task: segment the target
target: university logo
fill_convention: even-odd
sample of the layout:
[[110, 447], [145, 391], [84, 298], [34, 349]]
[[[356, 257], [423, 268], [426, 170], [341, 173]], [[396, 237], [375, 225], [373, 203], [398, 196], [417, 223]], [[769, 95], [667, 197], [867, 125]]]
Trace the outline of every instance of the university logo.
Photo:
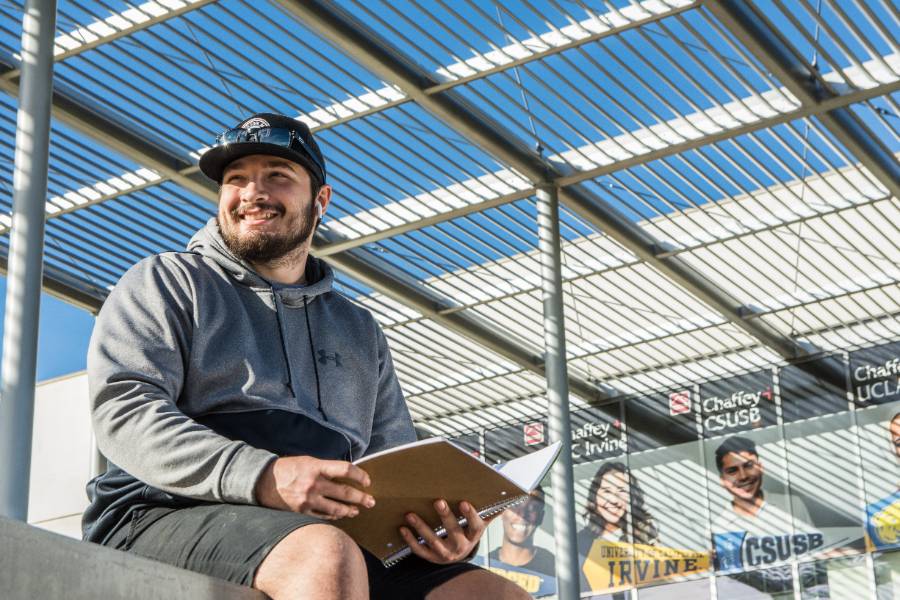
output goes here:
[[898, 541], [900, 530], [900, 503], [895, 503], [889, 505], [882, 510], [874, 514], [871, 519], [871, 525], [879, 542], [883, 545], [896, 544]]
[[675, 392], [669, 394], [669, 411], [671, 416], [689, 413], [691, 412], [691, 402], [690, 391], [684, 389], [683, 391]]
[[524, 444], [527, 446], [540, 444], [544, 442], [544, 430], [543, 423], [539, 422], [525, 424], [523, 425]]
[[342, 367], [341, 356], [338, 352], [330, 352], [321, 349], [317, 351], [318, 357], [318, 363], [325, 365], [330, 361], [334, 362], [335, 367]]

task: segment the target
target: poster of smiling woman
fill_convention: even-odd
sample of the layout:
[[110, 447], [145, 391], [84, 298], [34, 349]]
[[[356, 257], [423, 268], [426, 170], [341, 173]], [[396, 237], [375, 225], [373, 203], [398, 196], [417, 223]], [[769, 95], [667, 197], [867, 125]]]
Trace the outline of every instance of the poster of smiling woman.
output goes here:
[[[640, 588], [700, 577], [709, 570], [709, 532], [702, 449], [699, 425], [700, 412], [696, 385], [655, 392], [625, 401], [628, 459], [595, 463], [591, 484], [583, 502], [587, 526], [583, 531], [582, 547], [590, 540], [590, 525], [593, 520], [595, 537], [585, 555], [583, 569], [590, 588], [595, 592], [622, 589], [630, 582]], [[609, 539], [609, 531], [599, 535], [598, 518], [589, 516], [596, 512], [612, 514], [623, 509], [635, 533], [618, 541]], [[617, 478], [622, 485], [614, 485]], [[692, 597], [701, 597], [692, 591]]]
[[592, 594], [606, 594], [639, 586], [662, 582], [704, 572], [709, 568], [709, 551], [698, 551], [661, 545], [657, 519], [647, 506], [642, 486], [627, 465], [618, 459], [601, 462], [588, 486], [584, 500], [585, 523], [577, 537], [582, 569], [582, 592]]

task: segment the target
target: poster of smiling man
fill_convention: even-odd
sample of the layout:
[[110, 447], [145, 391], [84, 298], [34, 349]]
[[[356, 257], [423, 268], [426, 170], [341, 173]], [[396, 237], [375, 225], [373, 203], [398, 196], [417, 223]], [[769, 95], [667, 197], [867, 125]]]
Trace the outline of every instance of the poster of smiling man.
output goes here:
[[501, 538], [501, 544], [489, 552], [487, 567], [492, 571], [514, 581], [536, 598], [540, 598], [556, 594], [555, 556], [552, 551], [553, 539], [539, 541], [535, 538], [541, 537], [541, 527], [545, 519], [546, 507], [546, 495], [543, 487], [539, 486], [530, 495], [527, 501], [505, 510], [491, 525], [491, 538]]
[[900, 550], [900, 401], [858, 411], [857, 416], [860, 432], [860, 444], [866, 500], [866, 546], [869, 551]]
[[850, 353], [850, 369], [854, 400], [859, 408], [856, 413], [859, 437], [866, 506], [866, 549], [877, 551], [900, 549], [900, 396], [897, 392], [900, 357], [900, 344], [893, 343]]
[[711, 520], [711, 546], [716, 571], [728, 576], [717, 580], [717, 587], [725, 597], [769, 598], [792, 589], [794, 585], [790, 561], [809, 556], [824, 544], [823, 534], [813, 526], [807, 510], [801, 500], [793, 503], [789, 494], [785, 448], [781, 430], [776, 421], [777, 411], [773, 374], [767, 370], [700, 384], [705, 459], [709, 476], [708, 484]]
[[[541, 486], [524, 503], [508, 509], [491, 522], [481, 545], [481, 550], [488, 549], [487, 555], [477, 557], [473, 561], [515, 582], [537, 599], [555, 595], [557, 590], [553, 552], [554, 543], [551, 517], [548, 510], [549, 475]], [[543, 420], [531, 420], [484, 431], [485, 460], [491, 464], [499, 464], [544, 447], [548, 444], [547, 423]]]
[[[549, 477], [542, 488], [543, 493], [533, 497], [519, 509], [506, 511], [500, 519], [495, 519], [487, 531], [487, 544], [490, 549], [488, 567], [518, 583], [537, 598], [556, 593], [555, 572], [545, 565], [550, 562], [542, 559], [553, 547], [552, 517], [545, 515], [549, 501]], [[623, 431], [621, 402], [615, 402], [605, 405], [571, 412], [572, 438], [572, 460], [578, 470], [596, 461], [623, 455], [627, 446]], [[487, 430], [484, 434], [485, 458], [490, 464], [497, 464], [546, 446], [548, 441], [547, 422], [541, 418]]]
[[[875, 578], [878, 598], [900, 598], [900, 400], [877, 405], [869, 405], [856, 412], [865, 495], [865, 532], [866, 550], [874, 552]], [[860, 367], [860, 361], [855, 364]]]
[[[809, 524], [809, 516], [802, 510], [793, 513], [785, 482], [785, 467], [783, 443], [777, 428], [771, 427], [765, 430], [744, 432], [708, 441], [706, 446], [712, 479], [710, 487], [712, 549], [715, 569], [729, 576], [719, 585], [733, 595], [740, 594], [749, 598], [771, 598], [770, 594], [794, 589], [790, 559], [801, 557], [820, 548], [823, 543], [823, 535]], [[753, 590], [759, 591], [760, 595], [752, 595]]]

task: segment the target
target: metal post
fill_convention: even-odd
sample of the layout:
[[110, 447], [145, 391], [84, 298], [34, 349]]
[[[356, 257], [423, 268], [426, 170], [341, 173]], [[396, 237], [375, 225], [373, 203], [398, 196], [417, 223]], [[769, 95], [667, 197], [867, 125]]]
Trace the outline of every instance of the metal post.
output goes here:
[[568, 388], [561, 275], [558, 189], [554, 186], [544, 185], [537, 188], [538, 221], [545, 336], [545, 362], [549, 407], [549, 428], [551, 441], [561, 440], [562, 448], [559, 458], [553, 467], [551, 477], [553, 494], [554, 528], [556, 551], [556, 568], [559, 600], [576, 600], [579, 596], [578, 558], [575, 527], [574, 482], [571, 446], [571, 427], [568, 403]]
[[21, 52], [21, 78], [15, 152], [13, 213], [5, 310], [0, 398], [0, 515], [23, 521], [27, 520], [36, 367], [37, 340], [42, 271], [42, 260], [47, 182], [53, 58], [56, 12], [56, 0], [27, 0], [23, 13]]

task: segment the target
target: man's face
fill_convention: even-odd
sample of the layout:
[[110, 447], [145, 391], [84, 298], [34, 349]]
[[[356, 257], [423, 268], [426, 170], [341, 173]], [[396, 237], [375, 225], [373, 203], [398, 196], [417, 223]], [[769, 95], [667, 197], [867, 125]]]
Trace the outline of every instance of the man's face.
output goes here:
[[523, 503], [510, 508], [504, 511], [501, 517], [504, 535], [504, 539], [514, 544], [523, 544], [533, 535], [539, 523], [544, 507], [543, 494], [539, 493], [534, 493]]
[[900, 459], [900, 415], [894, 417], [890, 423], [890, 437], [894, 450], [896, 456]]
[[250, 155], [230, 163], [224, 171], [219, 195], [218, 222], [224, 241], [235, 255], [252, 263], [269, 262], [280, 258], [302, 245], [310, 238], [316, 223], [315, 207], [311, 197], [311, 180], [305, 169], [299, 164], [280, 158], [267, 155]]
[[619, 525], [619, 527], [624, 528], [624, 518], [629, 508], [630, 500], [628, 479], [625, 473], [615, 470], [610, 470], [602, 476], [595, 500], [598, 514], [606, 523]]
[[752, 500], [760, 493], [764, 471], [757, 455], [748, 451], [730, 452], [723, 457], [720, 479], [723, 487], [737, 499]]

